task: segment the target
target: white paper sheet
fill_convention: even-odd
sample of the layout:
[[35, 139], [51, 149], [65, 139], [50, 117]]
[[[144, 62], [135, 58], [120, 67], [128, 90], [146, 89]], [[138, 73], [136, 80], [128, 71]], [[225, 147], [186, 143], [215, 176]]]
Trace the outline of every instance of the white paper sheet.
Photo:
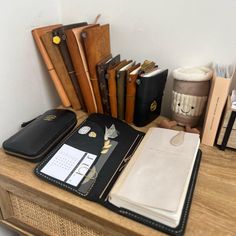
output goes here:
[[47, 164], [42, 168], [41, 172], [45, 174], [61, 181], [63, 181], [70, 184], [74, 186], [78, 185], [89, 170], [96, 158], [96, 155], [82, 151], [66, 144], [64, 144], [55, 154]]

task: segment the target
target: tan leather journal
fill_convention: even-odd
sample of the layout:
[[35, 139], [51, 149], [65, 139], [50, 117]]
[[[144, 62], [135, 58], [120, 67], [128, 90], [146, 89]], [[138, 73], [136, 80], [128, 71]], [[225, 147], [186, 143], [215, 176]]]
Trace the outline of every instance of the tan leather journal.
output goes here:
[[111, 116], [115, 118], [119, 117], [118, 116], [117, 103], [117, 97], [116, 80], [116, 72], [128, 63], [127, 60], [124, 60], [119, 63], [109, 68], [108, 67], [107, 74], [108, 83], [109, 97], [110, 106], [111, 112]]
[[72, 106], [73, 109], [78, 110], [82, 107], [81, 106], [73, 85], [70, 78], [63, 60], [58, 47], [52, 42], [52, 36], [51, 32], [47, 32], [49, 33], [44, 34], [41, 38], [50, 58], [61, 81], [66, 92], [71, 102]]
[[118, 70], [116, 75], [117, 97], [117, 102], [118, 118], [124, 120], [125, 112], [125, 100], [126, 82], [127, 70], [133, 66], [136, 63], [131, 60], [130, 60], [127, 65], [126, 65], [119, 70]]
[[136, 80], [138, 76], [138, 72], [140, 68], [140, 63], [132, 67], [127, 71], [126, 88], [126, 101], [125, 118], [126, 122], [131, 123], [133, 122], [134, 112], [135, 104], [136, 86]]
[[95, 97], [98, 110], [99, 113], [103, 113], [103, 110], [101, 97], [97, 75], [96, 66], [101, 60], [107, 57], [111, 54], [110, 43], [109, 23], [105, 25], [103, 25], [84, 29], [82, 33], [83, 41], [89, 70], [91, 83], [92, 84]]
[[91, 28], [96, 26], [98, 25], [89, 25], [87, 26], [70, 29], [65, 30], [65, 31], [67, 38], [67, 44], [70, 54], [72, 61], [81, 90], [88, 113], [96, 113], [97, 111], [96, 99], [95, 98], [92, 85], [90, 79], [90, 75], [89, 75], [87, 63], [83, 46], [83, 41], [81, 36], [81, 32], [85, 29], [87, 28]]
[[67, 107], [71, 106], [71, 102], [70, 102], [68, 97], [60, 80], [57, 73], [56, 72], [51, 60], [49, 56], [41, 39], [41, 36], [48, 32], [50, 32], [54, 29], [59, 27], [63, 25], [59, 24], [56, 24], [58, 25], [53, 25], [37, 28], [32, 30], [32, 34], [38, 49], [41, 55], [49, 73], [57, 92], [61, 100], [63, 106]]

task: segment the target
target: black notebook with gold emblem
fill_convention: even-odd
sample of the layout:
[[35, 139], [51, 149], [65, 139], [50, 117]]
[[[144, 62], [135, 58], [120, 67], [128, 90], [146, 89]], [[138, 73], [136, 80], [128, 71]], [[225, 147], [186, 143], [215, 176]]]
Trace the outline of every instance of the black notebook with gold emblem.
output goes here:
[[152, 121], [159, 116], [161, 111], [162, 99], [164, 92], [166, 80], [167, 78], [168, 70], [164, 70], [160, 69], [156, 68], [158, 69], [152, 71], [145, 74], [140, 74], [136, 80], [137, 84], [136, 91], [135, 108], [134, 115], [134, 121], [133, 121], [135, 125], [141, 127], [146, 125]]

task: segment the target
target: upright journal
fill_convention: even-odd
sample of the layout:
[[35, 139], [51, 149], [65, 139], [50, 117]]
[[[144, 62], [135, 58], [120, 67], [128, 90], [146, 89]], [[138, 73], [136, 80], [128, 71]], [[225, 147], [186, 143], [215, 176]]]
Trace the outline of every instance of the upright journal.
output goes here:
[[110, 114], [110, 105], [109, 100], [108, 83], [106, 78], [107, 74], [107, 69], [112, 66], [120, 62], [120, 55], [118, 55], [110, 59], [110, 56], [101, 61], [97, 64], [97, 72], [100, 89], [102, 100], [102, 102], [104, 114]]
[[63, 86], [70, 100], [73, 109], [78, 110], [81, 108], [81, 105], [78, 97], [74, 87], [72, 83], [66, 67], [65, 65], [59, 49], [53, 42], [52, 40], [52, 36], [51, 32], [47, 32], [49, 33], [44, 34], [41, 38], [49, 56], [53, 64]]
[[65, 31], [67, 38], [67, 44], [72, 61], [78, 81], [84, 100], [87, 111], [89, 113], [97, 112], [97, 107], [94, 93], [90, 79], [90, 75], [89, 75], [87, 62], [83, 46], [83, 42], [81, 34], [81, 32], [85, 29], [93, 27], [95, 27], [98, 25], [91, 24], [91, 25], [80, 27], [70, 29], [66, 29]]
[[50, 32], [54, 29], [59, 27], [63, 25], [59, 24], [56, 24], [58, 25], [53, 25], [37, 28], [33, 29], [32, 32], [33, 37], [43, 59], [48, 71], [51, 78], [59, 96], [63, 105], [63, 106], [67, 107], [71, 106], [71, 103], [61, 82], [57, 73], [51, 60], [43, 43], [41, 39], [41, 36], [48, 32]]
[[136, 81], [137, 85], [136, 90], [135, 107], [134, 116], [134, 124], [137, 126], [144, 126], [153, 121], [156, 117], [160, 115], [161, 109], [162, 99], [164, 92], [166, 80], [167, 78], [168, 70], [157, 69], [145, 74], [139, 74], [139, 75]]
[[94, 93], [98, 110], [99, 113], [103, 113], [103, 110], [101, 97], [97, 75], [96, 66], [101, 60], [105, 58], [111, 54], [110, 41], [110, 37], [109, 24], [105, 24], [107, 25], [103, 25], [90, 28], [87, 28], [83, 30], [82, 35], [85, 51], [86, 56], [88, 64], [89, 74], [90, 72], [90, 78]]
[[72, 83], [75, 89], [75, 91], [80, 101], [80, 102], [82, 109], [86, 110], [85, 108], [84, 99], [82, 95], [81, 89], [78, 83], [77, 77], [74, 69], [70, 55], [68, 50], [67, 43], [66, 44], [67, 38], [65, 32], [66, 29], [69, 29], [82, 27], [87, 25], [87, 23], [85, 22], [81, 22], [81, 23], [66, 25], [60, 27], [55, 29], [52, 31], [53, 39], [53, 43], [58, 46], [59, 49], [63, 58], [63, 60], [67, 69], [69, 75]]

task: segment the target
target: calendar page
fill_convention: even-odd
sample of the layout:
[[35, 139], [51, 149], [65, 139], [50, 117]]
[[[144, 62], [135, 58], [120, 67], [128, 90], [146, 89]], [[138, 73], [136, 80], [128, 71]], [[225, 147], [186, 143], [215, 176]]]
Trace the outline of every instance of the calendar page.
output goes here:
[[90, 169], [95, 160], [97, 156], [93, 154], [86, 152], [80, 150], [66, 144], [64, 144], [54, 155], [46, 165], [42, 168], [41, 172], [45, 174], [61, 181], [65, 182], [74, 186], [78, 186], [79, 184]]

